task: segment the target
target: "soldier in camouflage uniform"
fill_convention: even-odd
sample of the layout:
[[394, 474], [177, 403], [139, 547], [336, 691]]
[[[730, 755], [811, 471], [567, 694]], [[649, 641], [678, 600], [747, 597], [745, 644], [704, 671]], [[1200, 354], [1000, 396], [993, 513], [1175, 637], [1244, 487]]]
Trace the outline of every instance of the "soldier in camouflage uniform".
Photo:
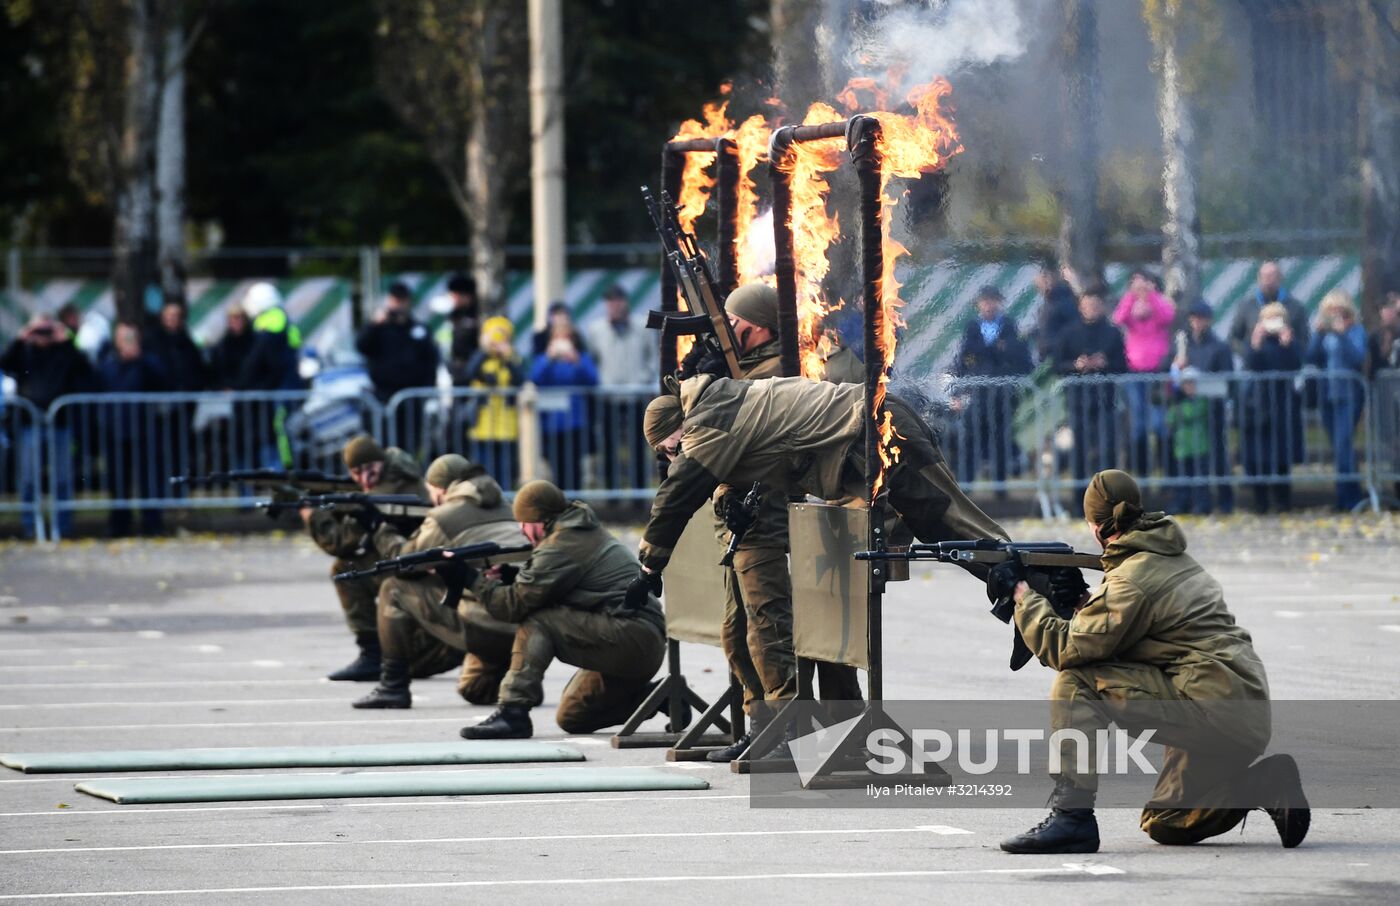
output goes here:
[[[721, 639], [726, 658], [744, 691], [744, 710], [753, 718], [760, 716], [751, 708], [754, 700], [780, 703], [795, 697], [797, 690], [796, 660], [793, 645], [792, 591], [788, 563], [788, 497], [780, 490], [769, 488], [764, 495], [754, 519], [736, 550], [732, 567], [724, 567], [726, 600]], [[731, 292], [725, 305], [742, 353], [739, 364], [744, 380], [759, 380], [782, 375], [778, 328], [778, 302], [776, 290], [763, 283], [750, 283]], [[861, 692], [855, 667], [819, 662], [815, 664], [823, 698], [830, 701], [859, 701]], [[727, 548], [731, 536], [730, 523], [748, 489], [724, 484], [714, 493], [715, 527], [720, 543]], [[709, 761], [727, 762], [743, 755], [758, 727], [751, 727], [737, 742], [707, 754]], [[847, 375], [827, 375], [835, 381]]]
[[[437, 574], [401, 573], [385, 580], [378, 591], [377, 624], [382, 653], [380, 684], [367, 696], [353, 703], [355, 708], [411, 708], [410, 678], [414, 665], [462, 665], [457, 691], [471, 704], [493, 703], [508, 665], [516, 626], [492, 618], [472, 595], [464, 593], [454, 607], [448, 600], [447, 584]], [[377, 527], [373, 541], [382, 558], [389, 559], [439, 547], [457, 547], [487, 542], [513, 547], [529, 543], [503, 501], [500, 485], [479, 466], [456, 454], [446, 454], [431, 463], [425, 480], [433, 507], [418, 530], [406, 539], [387, 523]]]
[[[1184, 532], [1165, 513], [1144, 513], [1137, 483], [1126, 473], [1111, 469], [1095, 475], [1084, 495], [1085, 517], [1103, 547], [1104, 583], [1090, 595], [1082, 581], [1071, 619], [1061, 617], [1047, 598], [1030, 590], [1016, 564], [998, 564], [988, 584], [1014, 589], [1016, 626], [1042, 663], [1058, 671], [1051, 690], [1053, 730], [1077, 729], [1090, 739], [1112, 719], [1124, 732], [1141, 733], [1149, 726], [1167, 747], [1153, 798], [1141, 813], [1140, 826], [1156, 842], [1171, 845], [1192, 844], [1224, 833], [1243, 821], [1249, 806], [1267, 811], [1286, 849], [1299, 845], [1309, 829], [1310, 813], [1293, 757], [1279, 753], [1257, 761], [1271, 738], [1268, 681], [1248, 632], [1238, 625], [1226, 606], [1221, 585], [1187, 554]], [[1092, 806], [1097, 788], [1096, 757], [1078, 765], [1076, 746], [1066, 745], [1051, 800], [1052, 812], [1041, 824], [1000, 844], [1013, 853], [1090, 853], [1099, 850], [1099, 833]], [[1170, 707], [1153, 707], [1146, 703], [1172, 703]]]
[[464, 579], [492, 618], [517, 624], [509, 671], [500, 686], [499, 709], [479, 725], [463, 728], [461, 735], [468, 739], [527, 738], [534, 733], [529, 711], [543, 701], [542, 679], [550, 663], [556, 659], [580, 668], [565, 686], [556, 715], [557, 724], [567, 733], [590, 733], [625, 721], [646, 697], [666, 652], [665, 622], [659, 601], [651, 596], [634, 609], [623, 608], [624, 595], [638, 568], [635, 557], [601, 525], [593, 512], [584, 502], [568, 502], [561, 491], [549, 482], [535, 480], [523, 486], [514, 499], [514, 515], [536, 549], [513, 577], [496, 568], [480, 574], [467, 570]]
[[[322, 550], [334, 557], [331, 574], [367, 568], [382, 558], [375, 545], [370, 526], [364, 522], [365, 511], [361, 508], [345, 506], [328, 509], [304, 509], [301, 515], [311, 537]], [[385, 449], [367, 435], [359, 435], [347, 443], [342, 456], [352, 477], [365, 493], [427, 496], [419, 467], [407, 453], [396, 447]], [[333, 583], [348, 625], [360, 651], [356, 659], [326, 678], [341, 681], [371, 681], [379, 678], [381, 651], [377, 628], [376, 601], [380, 580], [372, 577], [347, 582]]]

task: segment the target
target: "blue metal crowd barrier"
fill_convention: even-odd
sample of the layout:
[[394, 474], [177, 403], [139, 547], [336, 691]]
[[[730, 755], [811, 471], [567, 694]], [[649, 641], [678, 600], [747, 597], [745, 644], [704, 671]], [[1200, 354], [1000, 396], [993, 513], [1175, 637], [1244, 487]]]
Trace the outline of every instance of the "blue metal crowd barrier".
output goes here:
[[[641, 385], [609, 388], [415, 389], [401, 392], [382, 404], [369, 395], [319, 397], [313, 392], [173, 394], [89, 394], [61, 397], [43, 413], [22, 399], [6, 399], [0, 409], [0, 513], [18, 513], [26, 537], [70, 536], [76, 511], [107, 510], [113, 533], [158, 529], [164, 508], [240, 506], [250, 491], [238, 488], [188, 490], [170, 487], [171, 475], [259, 467], [298, 467], [342, 471], [338, 453], [345, 440], [362, 429], [411, 452], [423, 465], [444, 452], [460, 452], [483, 464], [508, 490], [519, 484], [522, 425], [537, 433], [538, 453], [547, 471], [571, 496], [591, 500], [648, 500], [657, 484], [656, 462], [641, 433], [642, 415], [654, 388]], [[972, 495], [1032, 493], [1047, 517], [1075, 508], [1086, 478], [1104, 467], [1129, 470], [1173, 512], [1218, 512], [1236, 507], [1288, 508], [1292, 487], [1332, 483], [1339, 508], [1379, 507], [1400, 493], [1400, 371], [1383, 372], [1369, 385], [1359, 374], [1308, 371], [1203, 374], [1188, 388], [1170, 374], [1059, 377], [1038, 384], [1029, 378], [945, 378], [935, 387], [944, 452], [959, 479]], [[533, 425], [520, 419], [521, 406], [533, 414]]]

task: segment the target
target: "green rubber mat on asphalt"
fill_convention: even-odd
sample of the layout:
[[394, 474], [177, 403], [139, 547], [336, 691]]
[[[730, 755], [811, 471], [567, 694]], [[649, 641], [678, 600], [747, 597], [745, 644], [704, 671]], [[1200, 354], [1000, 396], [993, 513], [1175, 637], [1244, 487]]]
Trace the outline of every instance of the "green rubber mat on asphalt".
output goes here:
[[692, 775], [655, 768], [572, 767], [549, 769], [517, 769], [456, 771], [240, 776], [190, 778], [120, 778], [84, 781], [74, 786], [77, 791], [122, 804], [415, 796], [446, 796], [709, 789], [709, 783]]
[[211, 748], [55, 753], [0, 753], [0, 764], [27, 773], [56, 773], [302, 767], [348, 767], [584, 761], [583, 753], [567, 745], [522, 741], [477, 741], [329, 746]]

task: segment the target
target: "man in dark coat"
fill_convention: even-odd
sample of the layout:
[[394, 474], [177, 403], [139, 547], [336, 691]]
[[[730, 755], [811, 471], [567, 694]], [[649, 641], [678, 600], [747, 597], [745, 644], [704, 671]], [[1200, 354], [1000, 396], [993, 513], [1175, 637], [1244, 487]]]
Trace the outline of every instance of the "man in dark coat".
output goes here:
[[960, 400], [964, 399], [962, 444], [952, 457], [958, 467], [960, 480], [965, 482], [975, 480], [981, 461], [991, 460], [994, 480], [1006, 481], [1009, 462], [1019, 459], [1011, 428], [1019, 388], [1013, 379], [1030, 373], [1032, 366], [1029, 347], [1019, 334], [1014, 323], [1004, 312], [1004, 299], [997, 286], [985, 285], [979, 289], [976, 303], [979, 316], [966, 327], [955, 368], [956, 376], [969, 379], [965, 393], [957, 395]]
[[[72, 458], [65, 452], [54, 456], [54, 451], [68, 451], [71, 446], [71, 434], [63, 410], [58, 413], [51, 436], [47, 435], [40, 421], [43, 412], [60, 396], [93, 390], [95, 379], [91, 363], [75, 345], [71, 333], [62, 323], [47, 315], [36, 315], [0, 355], [0, 370], [14, 378], [18, 385], [18, 395], [39, 410], [40, 415], [32, 424], [21, 420], [19, 476], [22, 502], [27, 505], [21, 516], [22, 533], [28, 539], [36, 535], [36, 505], [45, 461], [53, 464], [52, 486], [57, 500], [66, 501], [72, 498]], [[63, 510], [57, 515], [59, 535], [71, 535], [72, 511]], [[53, 447], [45, 457], [48, 436], [53, 439]]]
[[[157, 452], [150, 449], [151, 439], [157, 437], [155, 421], [158, 416], [158, 406], [133, 402], [102, 407], [100, 419], [103, 432], [102, 449], [113, 501], [131, 500], [133, 489], [139, 498], [156, 498], [165, 496], [166, 481], [161, 473], [163, 461]], [[140, 332], [130, 324], [118, 323], [114, 331], [112, 350], [98, 368], [103, 392], [118, 394], [166, 392], [171, 389], [165, 365], [158, 357], [144, 350]], [[114, 505], [109, 513], [109, 530], [112, 537], [124, 537], [132, 533], [132, 512], [130, 506]], [[162, 515], [159, 509], [144, 506], [140, 511], [140, 533], [145, 536], [160, 533], [162, 526]]]
[[[364, 358], [377, 397], [384, 403], [402, 390], [435, 386], [440, 355], [427, 327], [412, 317], [412, 292], [406, 283], [396, 281], [389, 289], [384, 305], [375, 315], [372, 322], [361, 329], [356, 340], [356, 348]], [[396, 408], [394, 441], [411, 452], [416, 448], [423, 429], [421, 417], [424, 399], [414, 399]]]
[[[1127, 367], [1122, 336], [1105, 316], [1105, 287], [1094, 285], [1086, 288], [1079, 301], [1080, 322], [1063, 331], [1053, 359], [1056, 372], [1071, 378], [1065, 389], [1065, 400], [1074, 441], [1072, 457], [1075, 478], [1085, 483], [1093, 473], [1114, 463], [1116, 448], [1115, 390], [1113, 384], [1101, 379], [1105, 376], [1126, 373]], [[1082, 496], [1082, 490], [1073, 496], [1076, 503]]]

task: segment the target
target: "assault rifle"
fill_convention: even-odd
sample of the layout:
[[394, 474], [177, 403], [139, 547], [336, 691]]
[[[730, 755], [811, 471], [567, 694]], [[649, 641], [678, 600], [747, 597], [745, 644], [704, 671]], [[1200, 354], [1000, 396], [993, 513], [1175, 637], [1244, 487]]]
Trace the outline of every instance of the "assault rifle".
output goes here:
[[432, 502], [414, 495], [380, 495], [352, 492], [297, 496], [258, 502], [255, 506], [266, 511], [271, 518], [283, 512], [300, 510], [304, 508], [326, 509], [339, 505], [355, 508], [354, 517], [368, 530], [372, 531], [381, 522], [387, 521], [399, 528], [416, 529], [425, 516], [421, 513], [409, 513], [407, 509], [425, 510], [432, 507]]
[[741, 377], [739, 344], [715, 288], [706, 258], [693, 233], [687, 232], [680, 224], [675, 205], [667, 192], [663, 191], [658, 202], [646, 185], [641, 190], [645, 205], [660, 238], [664, 255], [673, 273], [689, 314], [653, 311], [648, 313], [647, 328], [662, 330], [662, 342], [673, 342], [677, 336], [695, 336], [699, 347], [721, 357], [729, 377]]
[[719, 564], [725, 567], [731, 567], [740, 545], [756, 520], [763, 496], [761, 483], [755, 482], [742, 500], [735, 518], [732, 522], [726, 518], [726, 524], [731, 534], [730, 541]]
[[367, 569], [339, 573], [333, 577], [336, 582], [375, 576], [407, 573], [435, 567], [446, 585], [446, 593], [440, 605], [455, 610], [467, 586], [471, 585], [477, 574], [473, 562], [489, 566], [491, 558], [527, 553], [533, 550], [532, 544], [503, 546], [492, 541], [453, 548], [434, 548], [378, 562], [374, 566]]
[[170, 486], [175, 487], [208, 487], [244, 483], [259, 487], [299, 490], [304, 493], [326, 493], [355, 490], [358, 485], [348, 476], [333, 475], [319, 470], [302, 469], [290, 470], [266, 469], [244, 469], [209, 473], [201, 476], [183, 475], [170, 478]]
[[[997, 539], [979, 539], [938, 542], [930, 544], [914, 544], [903, 550], [855, 552], [854, 559], [863, 561], [922, 560], [959, 564], [979, 563], [989, 567], [1013, 559], [1027, 567], [1039, 567], [1043, 570], [1029, 573], [1027, 580], [1034, 590], [1050, 599], [1058, 615], [1065, 619], [1073, 617], [1073, 609], [1056, 602], [1051, 592], [1047, 570], [1068, 568], [1102, 570], [1102, 561], [1098, 555], [1075, 551], [1071, 545], [1063, 542], [1014, 542]], [[1019, 669], [1034, 656], [1012, 621], [1015, 612], [1014, 589], [998, 589], [990, 612], [1000, 621], [1013, 624], [1014, 636], [1010, 667], [1014, 671]]]

